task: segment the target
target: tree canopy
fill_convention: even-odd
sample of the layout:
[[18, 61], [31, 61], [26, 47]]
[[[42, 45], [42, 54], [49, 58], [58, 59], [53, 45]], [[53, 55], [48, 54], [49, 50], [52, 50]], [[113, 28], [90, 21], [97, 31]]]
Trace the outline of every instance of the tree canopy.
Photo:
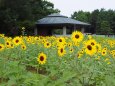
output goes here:
[[31, 32], [30, 30], [34, 27], [35, 23], [38, 19], [42, 18], [47, 15], [53, 13], [59, 12], [59, 10], [58, 9], [54, 9], [54, 4], [45, 0], [9, 0], [11, 1], [7, 0], [0, 0], [0, 31], [1, 33], [5, 33], [7, 35], [19, 35], [21, 31], [20, 32], [21, 27], [25, 27], [27, 31], [27, 32]]
[[106, 10], [102, 8], [103, 9], [99, 10], [97, 9], [91, 12], [87, 12], [81, 11], [75, 12], [70, 16], [73, 18], [77, 20], [83, 21], [91, 24], [90, 30], [92, 33], [101, 34], [115, 34], [115, 10], [110, 10], [112, 9]]

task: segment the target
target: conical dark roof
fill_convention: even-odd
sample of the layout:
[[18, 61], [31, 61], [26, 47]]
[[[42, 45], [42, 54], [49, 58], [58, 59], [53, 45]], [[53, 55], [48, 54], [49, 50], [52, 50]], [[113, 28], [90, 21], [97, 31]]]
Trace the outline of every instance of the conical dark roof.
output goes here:
[[49, 15], [46, 17], [39, 20], [38, 20], [36, 24], [39, 25], [51, 25], [56, 24], [54, 25], [59, 24], [69, 24], [82, 25], [91, 25], [87, 23], [86, 23], [76, 20], [69, 18], [66, 16], [60, 15], [59, 13], [55, 13], [50, 15]]

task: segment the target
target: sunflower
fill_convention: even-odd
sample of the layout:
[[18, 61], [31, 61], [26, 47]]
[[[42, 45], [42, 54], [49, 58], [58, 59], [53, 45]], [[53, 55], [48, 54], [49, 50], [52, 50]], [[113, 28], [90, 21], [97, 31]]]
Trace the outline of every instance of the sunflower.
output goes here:
[[11, 48], [14, 48], [14, 44], [12, 42], [11, 44]]
[[92, 46], [96, 46], [97, 42], [93, 39], [92, 40], [91, 38], [90, 43]]
[[0, 51], [4, 50], [4, 48], [5, 48], [3, 44], [0, 44]]
[[83, 53], [78, 52], [77, 57], [79, 60], [81, 58], [82, 54]]
[[6, 48], [11, 48], [11, 41], [7, 40], [5, 43]]
[[28, 43], [31, 43], [32, 39], [33, 38], [29, 37], [26, 39]]
[[45, 42], [44, 45], [45, 48], [50, 48], [51, 47], [51, 43], [49, 42]]
[[73, 52], [73, 48], [70, 48], [69, 52], [70, 51], [71, 54]]
[[103, 57], [104, 56], [107, 54], [107, 50], [104, 48], [101, 53]]
[[110, 61], [106, 63], [109, 65], [112, 63]]
[[100, 56], [99, 56], [96, 58], [94, 59], [98, 61], [100, 60]]
[[112, 54], [113, 58], [115, 58], [115, 54]]
[[84, 36], [83, 35], [81, 32], [77, 31], [76, 31], [72, 33], [71, 37], [74, 42], [81, 42], [82, 41]]
[[92, 39], [92, 36], [90, 35], [88, 35], [88, 39]]
[[72, 46], [72, 43], [70, 42], [66, 44], [70, 47]]
[[13, 39], [13, 43], [16, 45], [20, 45], [22, 42], [22, 38], [18, 37], [16, 37]]
[[4, 38], [6, 36], [4, 34], [0, 34], [0, 37]]
[[114, 47], [114, 42], [112, 41], [109, 43], [112, 48]]
[[82, 55], [84, 53], [85, 49], [86, 48], [83, 48], [79, 51]]
[[85, 46], [85, 50], [86, 54], [91, 55], [91, 56], [95, 54], [96, 52], [97, 51], [95, 46], [90, 46], [92, 45], [88, 44]]
[[43, 52], [39, 54], [37, 60], [39, 63], [40, 64], [45, 64], [46, 62], [46, 58], [47, 58], [46, 54], [44, 54]]
[[66, 41], [64, 37], [58, 37], [57, 40], [57, 45], [60, 46], [60, 45], [65, 46], [66, 45]]
[[57, 37], [57, 42], [60, 43], [66, 42], [65, 41], [64, 37], [59, 37], [58, 39]]
[[101, 53], [99, 52], [101, 52], [101, 45], [100, 44], [96, 44], [97, 52]]
[[106, 62], [110, 60], [109, 58], [105, 58], [104, 62], [105, 61]]
[[105, 47], [102, 49], [106, 51], [107, 49], [107, 47]]
[[22, 44], [21, 47], [22, 50], [26, 50], [26, 48], [27, 48], [25, 44]]
[[65, 47], [59, 47], [58, 50], [58, 55], [62, 57], [63, 56], [67, 53], [66, 52], [64, 48]]

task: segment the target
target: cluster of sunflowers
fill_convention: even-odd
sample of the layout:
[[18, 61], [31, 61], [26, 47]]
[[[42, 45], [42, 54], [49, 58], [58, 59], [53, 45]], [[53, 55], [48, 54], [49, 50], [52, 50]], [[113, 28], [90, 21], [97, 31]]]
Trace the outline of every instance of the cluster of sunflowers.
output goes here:
[[[72, 33], [71, 37], [57, 37], [53, 36], [49, 37], [35, 36], [20, 36], [12, 38], [10, 37], [5, 37], [2, 33], [0, 36], [0, 53], [4, 51], [5, 50], [14, 48], [19, 47], [23, 50], [26, 51], [28, 50], [28, 46], [32, 45], [36, 45], [36, 49], [37, 48], [41, 47], [42, 49], [46, 48], [50, 50], [51, 51], [55, 51], [57, 55], [57, 57], [61, 58], [69, 54], [70, 58], [73, 55], [79, 59], [85, 56], [89, 57], [93, 57], [97, 60], [99, 60], [103, 57], [105, 58], [105, 62], [107, 61], [108, 63], [106, 64], [111, 64], [110, 60], [108, 59], [113, 58], [115, 58], [115, 39], [107, 38], [107, 39], [99, 37], [91, 36], [92, 35], [85, 36], [80, 32], [78, 31], [76, 31]], [[37, 58], [38, 63], [41, 64], [45, 64], [47, 61], [47, 54], [43, 52], [43, 50], [39, 51]], [[40, 47], [37, 47], [38, 46]], [[51, 52], [50, 53], [51, 55]]]

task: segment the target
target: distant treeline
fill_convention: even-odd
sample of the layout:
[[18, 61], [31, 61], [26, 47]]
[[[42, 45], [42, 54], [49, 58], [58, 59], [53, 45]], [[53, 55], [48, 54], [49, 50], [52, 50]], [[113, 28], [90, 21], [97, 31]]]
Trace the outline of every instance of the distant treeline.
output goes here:
[[106, 10], [102, 8], [103, 9], [99, 10], [97, 9], [92, 12], [87, 12], [81, 11], [75, 12], [70, 16], [73, 18], [77, 20], [79, 20], [85, 22], [92, 24], [91, 25], [89, 28], [92, 33], [101, 34], [115, 34], [115, 10], [110, 10], [112, 9]]

